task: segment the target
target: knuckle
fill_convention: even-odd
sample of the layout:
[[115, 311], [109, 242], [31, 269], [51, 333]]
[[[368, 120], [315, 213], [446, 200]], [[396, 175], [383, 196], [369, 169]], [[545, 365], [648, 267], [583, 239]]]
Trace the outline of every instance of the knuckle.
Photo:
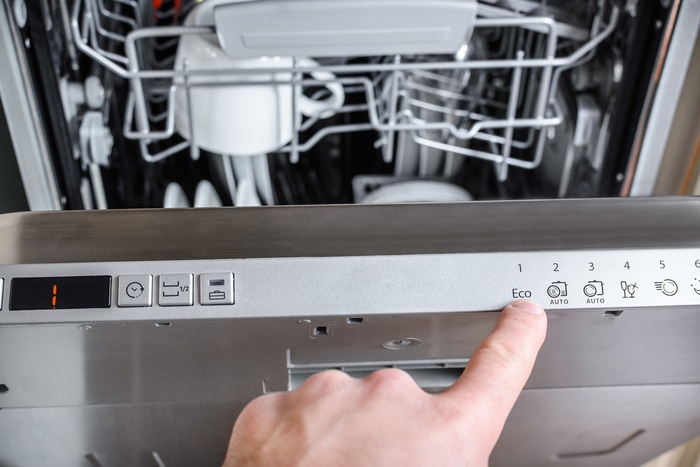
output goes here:
[[314, 397], [319, 394], [331, 392], [347, 384], [350, 378], [348, 375], [341, 371], [337, 370], [327, 370], [311, 376], [297, 389], [298, 393]]
[[376, 391], [383, 392], [396, 393], [403, 392], [414, 389], [418, 387], [413, 379], [409, 374], [402, 370], [393, 368], [388, 369], [384, 369], [374, 372], [365, 378], [365, 381]]
[[256, 397], [244, 407], [239, 416], [238, 419], [247, 423], [253, 421], [259, 420], [276, 414], [284, 408], [284, 400], [285, 394], [268, 394]]
[[257, 397], [245, 406], [239, 415], [234, 425], [234, 433], [239, 438], [250, 440], [254, 440], [260, 438], [268, 429], [269, 421], [278, 416], [281, 408], [281, 394], [270, 394]]
[[339, 370], [327, 370], [314, 374], [307, 379], [304, 385], [313, 386], [332, 386], [346, 382], [348, 378], [347, 374]]

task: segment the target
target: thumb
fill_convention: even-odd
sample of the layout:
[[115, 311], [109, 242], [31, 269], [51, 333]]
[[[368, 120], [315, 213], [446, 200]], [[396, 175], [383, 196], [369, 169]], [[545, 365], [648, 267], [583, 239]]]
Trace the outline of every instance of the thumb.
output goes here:
[[533, 302], [522, 300], [506, 306], [491, 333], [473, 354], [465, 371], [453, 386], [439, 397], [451, 398], [454, 404], [462, 406], [469, 410], [472, 415], [485, 417], [484, 424], [495, 431], [494, 443], [504, 424], [506, 419], [532, 371], [536, 357], [545, 339], [547, 320], [543, 309]]

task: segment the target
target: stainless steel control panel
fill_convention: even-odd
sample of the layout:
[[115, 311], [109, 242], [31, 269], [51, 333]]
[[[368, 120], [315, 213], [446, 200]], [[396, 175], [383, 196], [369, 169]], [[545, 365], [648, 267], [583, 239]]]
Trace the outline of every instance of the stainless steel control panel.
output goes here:
[[[531, 299], [552, 310], [600, 309], [611, 312], [639, 307], [664, 307], [700, 305], [700, 249], [649, 249], [645, 250], [604, 250], [343, 257], [103, 263], [99, 264], [0, 265], [0, 275], [6, 284], [0, 323], [108, 320], [232, 318], [318, 316], [333, 314], [366, 315], [394, 313], [399, 314], [496, 310], [516, 299]], [[100, 305], [81, 307], [79, 297], [63, 295], [64, 289], [73, 296], [79, 291]], [[40, 303], [34, 308], [25, 306], [25, 295]], [[111, 287], [105, 288], [96, 278], [110, 278]]]
[[415, 205], [233, 209], [34, 213], [0, 216], [0, 323], [18, 323], [174, 319], [297, 317], [339, 315], [347, 316], [494, 311], [517, 299], [531, 299], [551, 310], [601, 310], [612, 313], [642, 307], [679, 307], [700, 305], [700, 201], [690, 198], [659, 198], [477, 203], [446, 205]]

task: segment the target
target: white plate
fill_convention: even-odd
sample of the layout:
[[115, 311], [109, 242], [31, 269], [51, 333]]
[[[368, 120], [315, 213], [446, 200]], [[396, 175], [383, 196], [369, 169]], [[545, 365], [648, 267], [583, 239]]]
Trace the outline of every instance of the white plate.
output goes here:
[[188, 199], [182, 187], [178, 183], [172, 182], [167, 185], [165, 192], [164, 201], [164, 208], [184, 208], [191, 207]]
[[[419, 177], [435, 176], [441, 173], [444, 162], [444, 151], [431, 146], [424, 145], [420, 145], [419, 153], [420, 153], [419, 159], [418, 172]], [[420, 118], [427, 123], [442, 123], [447, 116], [445, 114], [433, 109], [420, 108], [419, 111]], [[418, 99], [431, 106], [441, 107], [445, 105], [436, 95], [431, 92], [423, 91], [418, 91]], [[442, 142], [443, 134], [443, 130], [425, 130], [419, 132], [419, 136], [431, 141]], [[419, 79], [420, 85], [436, 86], [434, 83], [426, 79]]]
[[226, 190], [232, 203], [235, 200], [236, 192], [236, 183], [233, 166], [232, 157], [225, 155], [212, 155], [210, 161], [212, 162], [213, 170], [216, 175], [217, 179]]
[[263, 154], [264, 155], [252, 156], [254, 178], [257, 190], [260, 192], [260, 196], [264, 204], [270, 206], [275, 204], [274, 193], [269, 168], [267, 155]]
[[363, 204], [409, 203], [418, 202], [461, 202], [474, 200], [471, 194], [459, 186], [444, 182], [416, 180], [418, 181], [399, 182], [387, 185], [379, 188], [366, 196], [362, 201]]
[[[399, 131], [397, 135], [397, 144], [395, 170], [395, 174], [401, 176], [412, 176], [427, 177], [440, 175], [443, 171], [445, 154], [443, 150], [417, 143], [413, 138], [413, 131]], [[415, 105], [410, 105], [405, 99], [422, 102], [430, 106], [441, 106], [445, 104], [433, 93], [408, 87], [406, 90], [407, 98], [402, 99], [402, 110], [409, 110], [413, 113], [414, 121], [429, 123], [442, 123], [446, 115], [434, 109], [428, 109]], [[417, 73], [406, 79], [413, 82], [417, 87], [436, 86], [436, 82]], [[420, 130], [416, 133], [419, 137], [438, 142], [442, 140], [442, 130]]]
[[245, 178], [243, 179], [239, 179], [236, 195], [235, 206], [261, 206], [262, 204], [256, 191], [254, 183], [251, 179]]
[[203, 180], [198, 183], [195, 195], [194, 207], [221, 207], [223, 204], [214, 187], [208, 180]]

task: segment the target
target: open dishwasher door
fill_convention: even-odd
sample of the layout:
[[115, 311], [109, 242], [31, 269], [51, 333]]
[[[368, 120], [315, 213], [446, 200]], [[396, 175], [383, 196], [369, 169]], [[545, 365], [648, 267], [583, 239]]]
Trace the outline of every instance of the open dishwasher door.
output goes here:
[[[689, 198], [624, 199], [318, 207], [30, 213], [0, 216], [0, 385], [0, 465], [220, 465], [234, 420], [246, 403], [260, 394], [294, 389], [313, 373], [335, 367], [359, 377], [382, 367], [404, 368], [426, 391], [441, 392], [453, 382], [495, 322], [503, 305], [523, 296], [545, 305], [549, 318], [549, 334], [527, 386], [514, 409], [491, 459], [491, 466], [635, 466], [700, 433], [700, 339], [700, 201]], [[423, 222], [428, 209], [435, 222]]]

